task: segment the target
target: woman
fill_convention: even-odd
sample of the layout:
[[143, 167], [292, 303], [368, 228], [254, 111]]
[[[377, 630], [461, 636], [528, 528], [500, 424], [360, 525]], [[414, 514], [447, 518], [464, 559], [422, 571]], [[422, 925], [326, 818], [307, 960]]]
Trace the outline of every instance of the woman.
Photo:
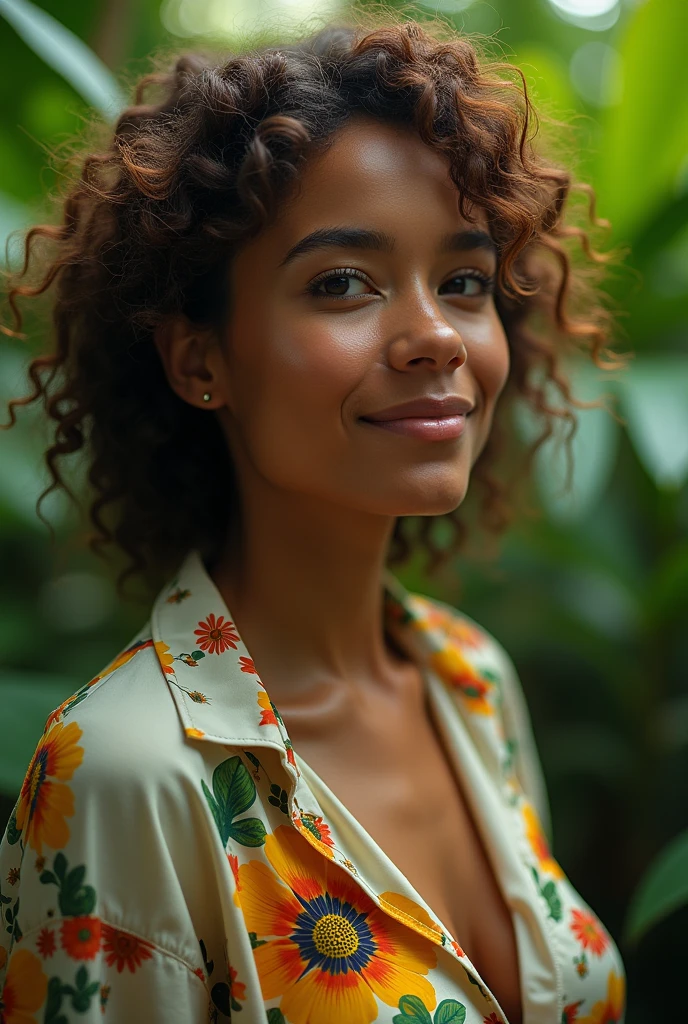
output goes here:
[[[513, 68], [486, 66], [468, 39], [389, 16], [367, 25], [331, 27], [300, 43], [225, 58], [188, 55], [143, 81], [103, 147], [84, 160], [81, 178], [65, 198], [63, 226], [35, 228], [26, 241], [52, 240], [57, 250], [36, 285], [16, 283], [11, 296], [39, 295], [55, 280], [56, 352], [33, 362], [31, 401], [43, 396], [58, 429], [47, 459], [59, 487], [58, 456], [87, 447], [96, 548], [111, 541], [131, 559], [128, 572], [169, 573], [146, 625], [110, 665], [50, 715], [3, 842], [0, 864], [6, 914], [4, 1020], [222, 1021], [354, 1024], [413, 1020], [475, 1024], [599, 1024], [624, 1018], [624, 975], [617, 948], [549, 852], [546, 793], [519, 680], [501, 644], [467, 615], [402, 587], [389, 568], [409, 555], [414, 522], [435, 565], [455, 550], [465, 531], [457, 516], [472, 475], [485, 487], [484, 522], [500, 530], [503, 487], [490, 472], [507, 430], [496, 413], [511, 393], [544, 410], [544, 394], [528, 376], [540, 364], [574, 404], [556, 361], [564, 342], [588, 344], [597, 363], [605, 340], [604, 315], [589, 291], [584, 319], [572, 307], [586, 295], [562, 244], [569, 175], [534, 152], [528, 96]], [[439, 516], [455, 527], [455, 542], [442, 552], [431, 532]]]

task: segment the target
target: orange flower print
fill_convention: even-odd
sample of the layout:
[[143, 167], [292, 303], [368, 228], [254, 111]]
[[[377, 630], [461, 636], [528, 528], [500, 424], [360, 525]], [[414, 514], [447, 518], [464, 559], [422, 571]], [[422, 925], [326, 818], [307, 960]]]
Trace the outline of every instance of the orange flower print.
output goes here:
[[575, 1003], [568, 1004], [563, 1008], [562, 1019], [562, 1024], [575, 1024], [578, 1020], [578, 1011], [583, 1004], [584, 1000], [580, 1000]]
[[162, 641], [156, 641], [154, 645], [155, 650], [164, 673], [174, 675], [174, 669], [173, 665], [174, 661], [174, 656], [170, 652], [169, 646]]
[[185, 735], [190, 738], [199, 739], [205, 737], [205, 732], [197, 728], [191, 727], [187, 727], [185, 730]]
[[237, 1000], [242, 1001], [246, 999], [246, 985], [237, 981], [237, 970], [230, 965], [228, 965], [229, 975], [229, 982], [230, 996]]
[[534, 806], [523, 797], [522, 810], [525, 826], [526, 837], [537, 859], [541, 870], [554, 878], [560, 879], [565, 877], [563, 870], [551, 854], [548, 842], [543, 830], [540, 820]]
[[166, 602], [170, 604], [180, 604], [191, 595], [190, 590], [177, 587], [175, 591], [166, 599]]
[[64, 782], [70, 780], [82, 761], [84, 749], [76, 744], [83, 732], [74, 721], [65, 726], [62, 721], [51, 726], [43, 735], [29, 765], [22, 787], [16, 813], [17, 828], [24, 833], [24, 843], [31, 846], [40, 856], [44, 842], [53, 849], [62, 849], [68, 842], [70, 833], [66, 818], [74, 815], [74, 799], [72, 791]]
[[48, 980], [42, 969], [39, 959], [27, 949], [19, 948], [10, 959], [4, 986], [0, 999], [0, 1020], [5, 1024], [36, 1024], [34, 1014], [40, 1009], [46, 999]]
[[422, 618], [423, 624], [431, 629], [441, 628], [448, 637], [456, 641], [461, 645], [472, 648], [481, 647], [485, 642], [484, 634], [474, 625], [462, 617], [458, 612], [454, 613], [444, 609], [432, 603], [421, 595], [413, 595], [413, 604], [422, 610]]
[[576, 1024], [619, 1024], [623, 1018], [625, 1007], [625, 980], [623, 976], [617, 975], [612, 969], [608, 976], [608, 985], [606, 998], [594, 1004], [589, 1014], [581, 1018], [576, 1018]]
[[321, 816], [316, 816], [310, 813], [302, 812], [299, 817], [298, 813], [292, 818], [296, 826], [314, 847], [329, 858], [334, 858], [334, 842], [332, 838], [330, 829]]
[[36, 947], [40, 955], [45, 959], [50, 957], [56, 952], [56, 946], [55, 933], [50, 929], [44, 926], [39, 933], [36, 943]]
[[103, 950], [106, 955], [105, 960], [108, 966], [116, 965], [118, 973], [122, 973], [125, 967], [133, 974], [143, 961], [152, 959], [152, 945], [146, 941], [132, 934], [104, 924], [103, 929]]
[[496, 1012], [492, 1012], [490, 1015], [484, 1018], [483, 1024], [502, 1024], [497, 1015]]
[[264, 852], [268, 863], [255, 859], [239, 867], [242, 889], [242, 909], [247, 929], [263, 940], [253, 951], [264, 1000], [280, 999], [280, 1011], [291, 1024], [329, 1024], [340, 1020], [352, 1024], [369, 1024], [379, 1015], [375, 997], [396, 1008], [402, 996], [413, 993], [430, 1009], [436, 1008], [436, 997], [432, 984], [424, 977], [437, 963], [434, 946], [384, 913], [338, 865], [317, 853], [291, 825], [282, 825], [266, 837]]
[[198, 639], [198, 645], [201, 650], [220, 655], [230, 648], [235, 649], [240, 638], [235, 629], [234, 623], [226, 619], [222, 615], [218, 618], [210, 612], [206, 620], [198, 622], [199, 627], [194, 632]]
[[240, 900], [239, 893], [241, 890], [241, 885], [239, 873], [239, 867], [238, 858], [236, 855], [227, 853], [227, 858], [234, 877], [235, 889], [233, 896], [233, 901], [236, 906], [240, 906]]
[[102, 926], [99, 918], [90, 916], [79, 916], [65, 919], [60, 929], [61, 943], [62, 947], [70, 957], [79, 960], [89, 960], [94, 959], [100, 947]]
[[464, 957], [465, 953], [464, 951], [457, 941], [452, 939], [450, 942], [451, 946], [459, 957]]
[[438, 651], [433, 652], [430, 659], [431, 666], [445, 682], [454, 688], [463, 699], [468, 709], [475, 714], [486, 715], [494, 715], [494, 708], [490, 698], [495, 684], [480, 673], [464, 656], [457, 645], [450, 644]]
[[571, 930], [584, 949], [589, 951], [596, 956], [601, 956], [609, 944], [608, 936], [601, 923], [594, 913], [574, 908], [572, 912], [572, 919], [570, 923]]
[[241, 668], [241, 671], [250, 674], [258, 674], [256, 669], [252, 658], [248, 657], [240, 656], [239, 659], [239, 664]]
[[20, 873], [19, 868], [10, 868], [7, 877], [7, 881], [9, 885], [13, 886], [19, 881]]
[[262, 689], [257, 693], [257, 701], [258, 705], [261, 709], [261, 715], [259, 725], [278, 725], [277, 710], [270, 699], [266, 690]]

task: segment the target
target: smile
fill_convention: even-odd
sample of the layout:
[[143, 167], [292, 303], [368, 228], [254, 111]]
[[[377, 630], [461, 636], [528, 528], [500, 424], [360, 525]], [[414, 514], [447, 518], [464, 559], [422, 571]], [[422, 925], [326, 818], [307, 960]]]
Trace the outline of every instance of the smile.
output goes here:
[[398, 419], [382, 420], [369, 420], [361, 418], [362, 422], [372, 427], [381, 429], [391, 432], [425, 440], [444, 440], [455, 439], [461, 436], [465, 428], [466, 414], [457, 414], [441, 417], [406, 417]]

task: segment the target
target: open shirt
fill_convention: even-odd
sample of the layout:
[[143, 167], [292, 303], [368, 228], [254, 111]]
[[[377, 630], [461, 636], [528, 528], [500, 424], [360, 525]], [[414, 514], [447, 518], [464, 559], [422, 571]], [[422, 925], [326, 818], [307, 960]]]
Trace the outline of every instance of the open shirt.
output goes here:
[[[6, 1024], [97, 1022], [288, 1024], [508, 1024], [506, 1015], [460, 943], [358, 821], [299, 756], [199, 552], [192, 551], [155, 601], [149, 622], [111, 664], [50, 714], [0, 847], [0, 1019]], [[610, 1024], [624, 1020], [625, 975], [619, 953], [606, 929], [572, 886], [550, 851], [547, 797], [523, 693], [512, 662], [499, 642], [474, 620], [441, 602], [406, 590], [390, 572], [384, 578], [384, 613], [417, 661], [449, 763], [460, 780], [512, 919], [516, 937], [525, 1024]]]

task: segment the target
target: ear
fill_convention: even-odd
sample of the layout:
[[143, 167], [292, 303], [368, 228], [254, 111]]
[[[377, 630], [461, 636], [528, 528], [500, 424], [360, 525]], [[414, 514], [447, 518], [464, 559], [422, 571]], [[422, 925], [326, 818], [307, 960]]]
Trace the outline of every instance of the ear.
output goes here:
[[[226, 389], [222, 365], [214, 332], [207, 328], [200, 328], [192, 323], [183, 313], [166, 319], [154, 329], [153, 340], [159, 354], [168, 382], [177, 395], [189, 404], [206, 409], [218, 409], [226, 404]], [[210, 400], [204, 400], [204, 394], [210, 394]]]

